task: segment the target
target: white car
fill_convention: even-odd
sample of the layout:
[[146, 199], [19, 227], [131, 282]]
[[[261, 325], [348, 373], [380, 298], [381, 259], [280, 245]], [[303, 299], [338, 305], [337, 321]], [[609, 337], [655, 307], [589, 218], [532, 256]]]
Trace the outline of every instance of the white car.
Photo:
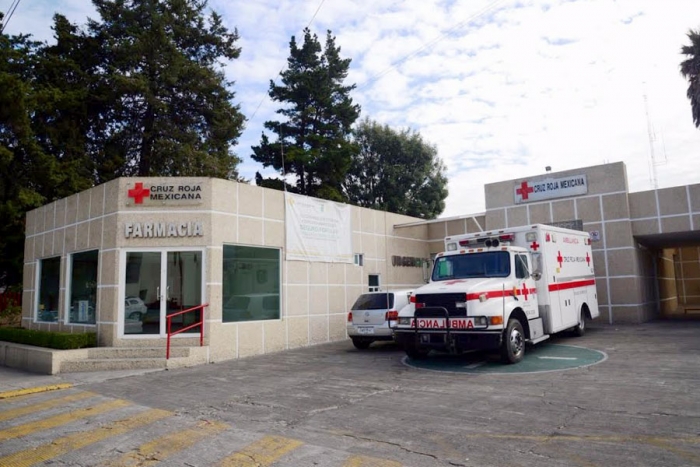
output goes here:
[[141, 321], [146, 314], [147, 308], [143, 300], [137, 297], [125, 297], [125, 315], [127, 319], [131, 319]]
[[402, 290], [373, 292], [363, 294], [358, 297], [348, 314], [347, 323], [347, 332], [355, 347], [359, 349], [366, 349], [373, 341], [392, 341], [393, 337], [389, 322], [396, 319], [400, 310], [409, 304], [409, 299], [413, 290], [406, 289]]
[[222, 317], [224, 322], [249, 321], [260, 320], [279, 319], [280, 315], [279, 297], [279, 293], [259, 293], [255, 294], [233, 295], [228, 298], [223, 305]]

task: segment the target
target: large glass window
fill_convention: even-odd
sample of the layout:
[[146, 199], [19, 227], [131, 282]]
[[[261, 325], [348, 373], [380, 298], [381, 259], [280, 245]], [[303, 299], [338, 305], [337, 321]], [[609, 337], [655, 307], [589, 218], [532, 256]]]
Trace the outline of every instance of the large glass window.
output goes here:
[[437, 259], [433, 270], [432, 281], [438, 281], [470, 278], [487, 277], [508, 277], [510, 274], [510, 256], [508, 252], [503, 251], [499, 252], [489, 252], [469, 254], [444, 256]]
[[59, 294], [60, 286], [60, 266], [61, 264], [60, 257], [53, 257], [40, 260], [39, 265], [38, 307], [36, 317], [36, 321], [50, 322], [54, 322], [58, 321]]
[[69, 300], [70, 307], [68, 318], [70, 323], [81, 324], [95, 324], [97, 304], [96, 305], [97, 289], [98, 259], [98, 250], [94, 250], [71, 255], [71, 270]]
[[223, 322], [231, 322], [278, 319], [280, 315], [280, 250], [276, 249], [228, 245], [223, 246]]

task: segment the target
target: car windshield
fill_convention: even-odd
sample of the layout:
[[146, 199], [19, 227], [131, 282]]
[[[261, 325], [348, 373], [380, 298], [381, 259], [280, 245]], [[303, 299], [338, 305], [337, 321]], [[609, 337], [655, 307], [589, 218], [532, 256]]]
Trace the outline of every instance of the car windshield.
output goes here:
[[[359, 297], [358, 298], [352, 308], [354, 310], [365, 310], [388, 309], [394, 306], [394, 297], [393, 293], [376, 293], [374, 294], [364, 294]], [[387, 302], [387, 297], [388, 299], [388, 305]]]
[[489, 252], [447, 256], [441, 257], [436, 260], [432, 275], [432, 281], [442, 281], [454, 279], [459, 279], [485, 277], [506, 277], [510, 275], [510, 253], [503, 251]]

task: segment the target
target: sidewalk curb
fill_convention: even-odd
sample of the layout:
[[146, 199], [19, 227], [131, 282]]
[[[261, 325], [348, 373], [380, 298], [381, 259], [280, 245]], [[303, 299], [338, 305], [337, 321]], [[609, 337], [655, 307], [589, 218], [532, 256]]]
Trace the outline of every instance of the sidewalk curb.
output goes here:
[[67, 389], [73, 387], [73, 384], [69, 383], [61, 383], [63, 384], [58, 384], [28, 388], [8, 391], [0, 392], [0, 400], [6, 399], [32, 394], [56, 390]]

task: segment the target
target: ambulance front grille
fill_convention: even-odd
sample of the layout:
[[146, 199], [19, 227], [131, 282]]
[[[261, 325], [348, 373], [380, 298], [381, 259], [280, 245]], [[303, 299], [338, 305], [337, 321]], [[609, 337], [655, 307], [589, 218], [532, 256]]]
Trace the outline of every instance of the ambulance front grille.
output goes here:
[[456, 304], [465, 302], [465, 293], [446, 293], [444, 294], [418, 294], [416, 297], [416, 302], [425, 304], [426, 307], [443, 307], [447, 310], [450, 317], [457, 316], [466, 316], [466, 308], [457, 308]]

